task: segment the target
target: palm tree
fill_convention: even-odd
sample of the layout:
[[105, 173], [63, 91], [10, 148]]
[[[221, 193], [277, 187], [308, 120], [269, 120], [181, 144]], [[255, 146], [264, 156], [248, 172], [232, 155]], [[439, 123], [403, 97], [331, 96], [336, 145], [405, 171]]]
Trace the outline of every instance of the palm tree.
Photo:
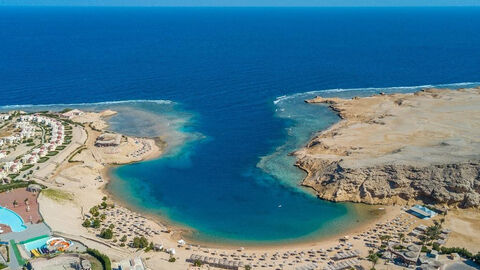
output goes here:
[[379, 238], [382, 244], [382, 246], [387, 246], [388, 243], [391, 237], [390, 235], [381, 235]]
[[398, 234], [398, 238], [399, 240], [401, 245], [402, 245], [405, 238], [405, 237], [404, 233], [400, 233]]
[[379, 258], [378, 254], [374, 253], [373, 250], [370, 250], [367, 259], [372, 262], [373, 265], [372, 266], [371, 270], [374, 270]]
[[441, 225], [437, 222], [436, 224], [427, 228], [426, 232], [427, 240], [431, 241], [430, 242], [436, 239], [437, 239], [441, 232]]

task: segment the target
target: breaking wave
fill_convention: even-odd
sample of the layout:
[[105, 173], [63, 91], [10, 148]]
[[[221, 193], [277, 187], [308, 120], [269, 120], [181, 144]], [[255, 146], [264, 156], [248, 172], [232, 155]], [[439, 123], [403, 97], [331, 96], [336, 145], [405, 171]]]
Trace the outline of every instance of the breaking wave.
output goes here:
[[427, 88], [449, 88], [454, 89], [474, 87], [480, 86], [480, 82], [460, 82], [462, 83], [440, 84], [428, 84], [416, 86], [381, 87], [359, 88], [343, 88], [319, 90], [315, 90], [311, 91], [279, 96], [273, 101], [275, 112], [275, 116], [286, 120], [286, 125], [284, 131], [286, 139], [282, 142], [269, 154], [261, 157], [256, 166], [265, 172], [273, 176], [282, 182], [295, 186], [299, 184], [304, 175], [302, 171], [294, 167], [296, 159], [289, 154], [304, 146], [316, 133], [327, 128], [336, 123], [340, 118], [326, 106], [313, 106], [305, 103], [304, 100], [319, 95], [326, 97], [334, 97], [350, 98], [356, 96], [367, 96], [381, 92], [390, 93], [407, 93], [416, 91]]
[[378, 87], [356, 88], [337, 88], [331, 89], [315, 90], [306, 92], [302, 92], [289, 95], [283, 95], [276, 98], [273, 102], [275, 105], [281, 102], [289, 99], [293, 99], [297, 97], [315, 95], [326, 93], [354, 92], [359, 92], [365, 91], [369, 93], [372, 92], [383, 92], [387, 93], [402, 92], [410, 92], [417, 91], [422, 89], [431, 88], [448, 88], [457, 89], [462, 88], [475, 87], [480, 86], [480, 82], [459, 82], [461, 83], [439, 84], [430, 84], [414, 86], [408, 86], [386, 87]]

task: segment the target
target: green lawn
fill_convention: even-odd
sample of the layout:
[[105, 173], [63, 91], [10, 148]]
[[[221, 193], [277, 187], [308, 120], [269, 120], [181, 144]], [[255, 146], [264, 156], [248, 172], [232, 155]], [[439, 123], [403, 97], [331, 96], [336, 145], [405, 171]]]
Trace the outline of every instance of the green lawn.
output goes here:
[[49, 158], [50, 157], [43, 157], [39, 159], [38, 163], [42, 163], [46, 162]]
[[29, 183], [30, 182], [18, 181], [13, 181], [13, 182], [6, 184], [0, 185], [0, 193], [12, 189], [27, 187]]
[[56, 151], [51, 151], [47, 153], [47, 156], [54, 156], [58, 154], [60, 152]]
[[8, 177], [12, 180], [13, 180], [20, 174], [9, 174]]
[[49, 188], [49, 189], [42, 190], [42, 194], [47, 197], [53, 200], [58, 201], [72, 201], [74, 198], [72, 194], [61, 190]]
[[35, 165], [30, 164], [28, 165], [26, 165], [22, 167], [21, 171], [25, 171], [33, 167]]

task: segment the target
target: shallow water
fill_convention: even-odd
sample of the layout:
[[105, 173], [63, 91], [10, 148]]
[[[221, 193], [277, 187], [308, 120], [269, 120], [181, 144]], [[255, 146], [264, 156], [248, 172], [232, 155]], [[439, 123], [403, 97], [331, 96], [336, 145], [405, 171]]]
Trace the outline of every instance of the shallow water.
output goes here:
[[[192, 238], [205, 241], [262, 243], [303, 240], [330, 235], [354, 225], [366, 216], [349, 204], [335, 204], [319, 200], [297, 186], [304, 173], [293, 166], [294, 158], [287, 155], [303, 144], [317, 131], [337, 122], [337, 117], [324, 106], [303, 104], [303, 99], [317, 94], [315, 89], [333, 89], [319, 92], [323, 95], [348, 97], [390, 91], [414, 91], [414, 88], [388, 88], [384, 87], [480, 81], [480, 43], [480, 8], [382, 8], [342, 9], [328, 8], [240, 9], [190, 8], [0, 8], [0, 82], [0, 104], [35, 104], [84, 103], [83, 108], [111, 108], [121, 112], [110, 119], [113, 130], [143, 136], [161, 135], [170, 143], [167, 154], [161, 159], [120, 167], [112, 172], [118, 179], [109, 186], [110, 190], [133, 206], [166, 217], [179, 224], [195, 229]], [[131, 102], [89, 103], [121, 100], [139, 100]], [[6, 109], [26, 107], [11, 106]]]

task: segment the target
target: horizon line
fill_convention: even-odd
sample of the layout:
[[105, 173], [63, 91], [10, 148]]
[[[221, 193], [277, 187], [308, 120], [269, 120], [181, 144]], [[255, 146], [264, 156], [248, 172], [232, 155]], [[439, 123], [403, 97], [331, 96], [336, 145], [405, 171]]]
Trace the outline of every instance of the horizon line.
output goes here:
[[0, 0], [0, 6], [16, 6], [21, 7], [25, 6], [54, 7], [62, 7], [66, 6], [71, 7], [306, 7], [310, 8], [325, 7], [480, 7], [480, 1], [476, 0], [438, 0], [434, 1], [426, 0], [293, 0], [197, 0], [83, 0], [79, 1], [73, 0]]

